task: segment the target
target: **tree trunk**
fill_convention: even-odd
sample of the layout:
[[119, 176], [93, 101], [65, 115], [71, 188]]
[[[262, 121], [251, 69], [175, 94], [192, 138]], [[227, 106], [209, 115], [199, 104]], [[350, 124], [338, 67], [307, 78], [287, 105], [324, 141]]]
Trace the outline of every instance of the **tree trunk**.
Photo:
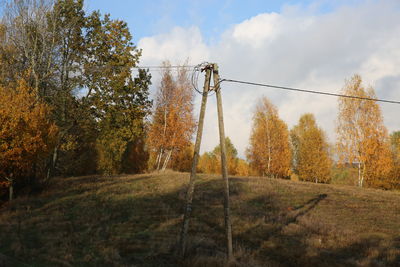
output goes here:
[[363, 165], [363, 169], [361, 177], [361, 187], [363, 187], [364, 178], [365, 172], [366, 167], [364, 163]]
[[14, 194], [13, 190], [14, 192], [13, 187], [13, 181], [11, 181], [9, 188], [9, 201], [10, 203], [13, 199], [13, 192]]
[[54, 172], [56, 164], [56, 162], [58, 158], [58, 146], [55, 146], [53, 153], [52, 159], [51, 160], [50, 165], [47, 172], [46, 181], [48, 181], [52, 176]]
[[267, 120], [267, 137], [268, 153], [268, 163], [267, 165], [268, 175], [272, 174], [270, 170], [272, 157], [271, 152], [271, 142], [270, 131], [268, 119]]
[[156, 168], [158, 172], [160, 170], [160, 166], [163, 153], [163, 149], [161, 149], [159, 155], [157, 164], [157, 168]]
[[156, 168], [158, 164], [160, 156], [160, 154], [158, 151], [156, 161], [154, 167]]
[[171, 149], [168, 153], [164, 162], [162, 169], [162, 171], [166, 171], [165, 170], [168, 164], [171, 157], [172, 152], [173, 150]]
[[358, 186], [361, 187], [362, 187], [361, 180], [361, 164], [359, 161], [358, 166]]
[[159, 170], [160, 163], [162, 155], [162, 148], [159, 153], [157, 155], [155, 166], [156, 166], [156, 170]]

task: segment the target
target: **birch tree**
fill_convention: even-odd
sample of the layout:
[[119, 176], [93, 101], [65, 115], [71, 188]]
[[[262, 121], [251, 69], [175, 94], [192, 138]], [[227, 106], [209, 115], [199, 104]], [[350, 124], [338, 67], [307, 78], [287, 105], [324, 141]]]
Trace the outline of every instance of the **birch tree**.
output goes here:
[[82, 169], [88, 173], [95, 169], [87, 166], [97, 164], [99, 172], [121, 172], [121, 162], [130, 145], [139, 144], [138, 139], [144, 139], [144, 119], [148, 114], [152, 104], [148, 97], [148, 89], [151, 76], [146, 70], [139, 70], [139, 74], [134, 77], [130, 71], [137, 65], [142, 52], [132, 43], [132, 36], [125, 21], [111, 19], [110, 15], [101, 15], [99, 11], [94, 11], [88, 15], [84, 14], [84, 0], [11, 0], [6, 3], [3, 11], [0, 29], [0, 58], [5, 64], [1, 63], [1, 82], [15, 82], [19, 75], [30, 75], [25, 79], [35, 92], [37, 98], [51, 106], [51, 117], [59, 129], [56, 145], [48, 159], [48, 177], [58, 174], [74, 173], [78, 169]]
[[[77, 117], [82, 114], [82, 109], [77, 109], [78, 101], [73, 95], [78, 86], [82, 87], [80, 69], [84, 46], [82, 30], [84, 23], [83, 0], [11, 0], [5, 6], [3, 20], [5, 32], [2, 47], [13, 47], [13, 52], [8, 61], [9, 74], [6, 80], [10, 81], [19, 79], [18, 75], [23, 75], [29, 84], [36, 92], [36, 96], [51, 106], [51, 116], [59, 128], [57, 141], [49, 160], [47, 176], [52, 175], [55, 168], [59, 153], [59, 148], [67, 146], [67, 140], [76, 137], [75, 125]], [[28, 72], [30, 77], [25, 77]]]
[[391, 150], [392, 150], [394, 162], [397, 164], [400, 164], [400, 131], [395, 131], [397, 132], [393, 132], [390, 136]]
[[48, 94], [49, 87], [51, 87], [53, 75], [56, 70], [56, 54], [54, 51], [57, 45], [57, 20], [55, 19], [56, 13], [51, 11], [55, 1], [51, 0], [13, 0], [7, 2], [4, 10], [3, 19], [7, 32], [7, 41], [16, 48], [16, 55], [18, 59], [13, 67], [22, 74], [24, 70], [30, 69], [28, 82], [36, 92], [37, 97], [42, 97]]
[[162, 74], [161, 82], [156, 95], [156, 101], [152, 121], [150, 127], [148, 140], [154, 164], [155, 169], [159, 170], [161, 169], [165, 170], [169, 164], [170, 160], [178, 153], [183, 151], [191, 145], [191, 141], [195, 128], [195, 120], [193, 114], [193, 104], [194, 96], [189, 77], [188, 71], [183, 66], [177, 70], [177, 76], [173, 75], [172, 70], [169, 68], [170, 64], [167, 62], [164, 63], [165, 68]]
[[252, 131], [250, 137], [250, 144], [247, 150], [247, 157], [251, 167], [257, 170], [258, 174], [276, 177], [287, 177], [289, 174], [291, 158], [289, 143], [289, 133], [286, 123], [279, 118], [277, 108], [264, 96], [258, 103], [254, 113]]
[[[337, 149], [339, 157], [339, 162], [344, 163], [357, 164], [358, 170], [358, 186], [363, 187], [366, 181], [370, 186], [379, 186], [387, 177], [392, 164], [389, 151], [388, 136], [387, 130], [384, 125], [380, 107], [375, 101], [349, 98], [338, 98], [339, 109], [336, 128], [337, 136]], [[373, 87], [365, 88], [362, 84], [362, 78], [358, 75], [354, 75], [350, 80], [346, 81], [341, 93], [347, 95], [374, 99], [376, 96]]]

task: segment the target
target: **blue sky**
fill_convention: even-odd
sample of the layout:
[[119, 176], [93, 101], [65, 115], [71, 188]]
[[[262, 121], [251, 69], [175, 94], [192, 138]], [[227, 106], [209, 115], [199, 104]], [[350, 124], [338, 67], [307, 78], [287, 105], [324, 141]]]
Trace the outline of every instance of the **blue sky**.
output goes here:
[[[400, 100], [400, 0], [280, 0], [276, 1], [258, 0], [201, 0], [187, 1], [179, 0], [133, 1], [113, 0], [86, 0], [86, 9], [90, 11], [99, 9], [102, 13], [110, 13], [112, 17], [126, 21], [133, 35], [134, 42], [143, 52], [140, 62], [141, 66], [158, 65], [165, 60], [169, 60], [173, 64], [182, 64], [189, 58], [189, 64], [195, 64], [206, 61], [219, 63], [222, 78], [228, 78], [337, 93], [343, 87], [344, 81], [356, 73], [361, 75], [365, 86], [373, 86], [379, 98]], [[280, 116], [290, 128], [297, 123], [300, 116], [305, 113], [314, 113], [318, 123], [325, 131], [331, 143], [335, 142], [335, 122], [337, 114], [337, 99], [329, 97], [287, 92], [225, 83], [222, 86], [226, 133], [238, 150], [240, 156], [244, 157], [248, 143], [254, 106], [261, 97], [266, 96], [277, 107]], [[211, 98], [208, 103], [202, 152], [212, 150], [218, 142], [218, 129], [215, 98]], [[400, 129], [398, 118], [399, 105], [381, 104], [384, 120], [389, 132]], [[153, 78], [152, 93], [156, 90], [160, 77], [158, 72], [152, 72]], [[196, 96], [196, 114], [199, 107], [200, 98]]]
[[[85, 0], [85, 8], [88, 13], [94, 10], [100, 10], [102, 14], [109, 13], [112, 18], [126, 21], [133, 36], [133, 41], [142, 51], [140, 66], [160, 65], [163, 61], [168, 60], [174, 65], [184, 63], [187, 59], [192, 66], [205, 61], [218, 63], [221, 77], [226, 78], [337, 93], [344, 86], [344, 82], [355, 74], [360, 74], [366, 87], [372, 86], [379, 98], [395, 100], [400, 101], [400, 0], [205, 0], [185, 1], [181, 0]], [[266, 95], [279, 111], [279, 115], [291, 128], [297, 123], [300, 116], [305, 113], [314, 113], [318, 123], [325, 131], [331, 143], [335, 142], [335, 122], [337, 114], [337, 99], [329, 97], [287, 92], [225, 83], [222, 87], [226, 133], [238, 150], [240, 156], [244, 157], [251, 130], [251, 122], [255, 104], [262, 97]], [[215, 99], [211, 98], [208, 103], [202, 148], [202, 152], [212, 150], [218, 143], [218, 128]], [[399, 105], [381, 104], [385, 124], [390, 132], [400, 130], [400, 123], [398, 119]], [[154, 70], [151, 91], [154, 93], [160, 82], [160, 73]], [[195, 96], [196, 114], [199, 107], [200, 98]]]
[[335, 8], [345, 4], [353, 4], [359, 2], [354, 0], [322, 0], [318, 1], [306, 0], [301, 1], [291, 0], [275, 0], [271, 1], [263, 0], [198, 0], [187, 1], [181, 0], [149, 0], [151, 1], [138, 0], [131, 1], [125, 0], [86, 0], [86, 7], [88, 11], [99, 10], [103, 13], [109, 13], [115, 18], [121, 19], [127, 22], [136, 42], [143, 37], [163, 33], [176, 26], [185, 27], [198, 26], [207, 42], [217, 41], [218, 38], [223, 31], [230, 26], [261, 13], [279, 12], [287, 6], [300, 6], [307, 7], [309, 12], [318, 13], [328, 12]]

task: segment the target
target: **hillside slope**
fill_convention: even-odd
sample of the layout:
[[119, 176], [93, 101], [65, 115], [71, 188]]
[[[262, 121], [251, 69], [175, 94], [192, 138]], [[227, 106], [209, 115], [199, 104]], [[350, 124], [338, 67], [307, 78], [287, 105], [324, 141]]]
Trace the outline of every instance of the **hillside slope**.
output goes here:
[[[0, 211], [0, 265], [17, 265], [26, 266], [22, 262], [35, 266], [65, 266], [88, 265], [117, 266], [173, 266], [177, 265], [196, 266], [207, 264], [211, 266], [221, 266], [224, 255], [224, 240], [221, 178], [217, 176], [201, 175], [195, 190], [193, 217], [190, 227], [189, 257], [182, 263], [173, 254], [180, 227], [185, 194], [185, 186], [190, 176], [186, 173], [166, 172], [168, 173], [110, 177], [83, 177], [56, 179], [47, 191], [39, 195], [18, 199], [10, 206], [3, 207]], [[274, 179], [233, 177], [231, 181], [231, 198], [234, 245], [236, 260], [234, 266], [338, 266], [396, 265], [400, 262], [400, 193], [350, 187], [316, 184]]]

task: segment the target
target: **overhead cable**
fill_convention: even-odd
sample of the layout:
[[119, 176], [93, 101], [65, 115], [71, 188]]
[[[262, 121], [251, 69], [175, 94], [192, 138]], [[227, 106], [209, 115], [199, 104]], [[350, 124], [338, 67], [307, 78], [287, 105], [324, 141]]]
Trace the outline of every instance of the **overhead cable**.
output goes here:
[[273, 85], [260, 83], [245, 81], [229, 79], [221, 79], [219, 83], [226, 82], [236, 83], [243, 84], [257, 86], [266, 87], [284, 90], [295, 91], [299, 92], [315, 94], [332, 96], [339, 97], [349, 98], [354, 99], [365, 100], [381, 102], [395, 104], [400, 104], [400, 101], [391, 100], [374, 98], [357, 96], [348, 95], [333, 93], [326, 92], [313, 90], [309, 90], [296, 88], [286, 87]]

